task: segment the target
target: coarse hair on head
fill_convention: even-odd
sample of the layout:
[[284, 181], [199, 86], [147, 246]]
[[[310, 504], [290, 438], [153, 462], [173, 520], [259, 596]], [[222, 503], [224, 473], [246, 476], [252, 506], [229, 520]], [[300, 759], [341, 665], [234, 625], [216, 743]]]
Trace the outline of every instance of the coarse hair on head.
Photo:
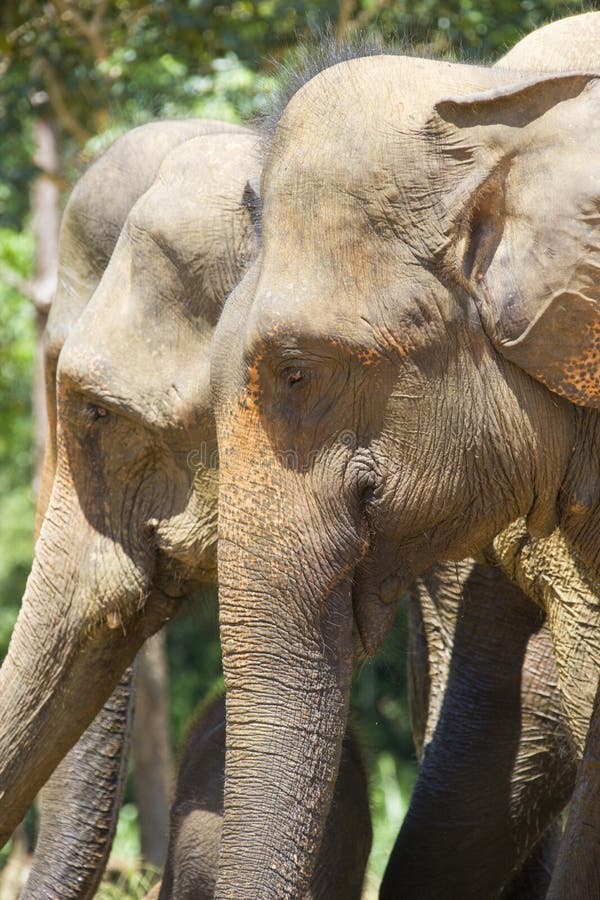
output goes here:
[[[295, 94], [306, 84], [324, 70], [344, 62], [364, 57], [380, 55], [417, 56], [430, 59], [441, 58], [439, 54], [429, 53], [421, 47], [415, 50], [407, 35], [397, 37], [393, 42], [385, 41], [377, 36], [361, 33], [342, 43], [337, 39], [333, 30], [330, 28], [315, 37], [315, 42], [310, 44], [299, 44], [291, 60], [280, 64], [277, 73], [277, 85], [268, 105], [266, 112], [256, 118], [254, 124], [261, 136], [261, 154], [264, 158], [270, 146], [277, 126], [286, 107]], [[453, 61], [465, 61], [461, 53], [452, 55]]]

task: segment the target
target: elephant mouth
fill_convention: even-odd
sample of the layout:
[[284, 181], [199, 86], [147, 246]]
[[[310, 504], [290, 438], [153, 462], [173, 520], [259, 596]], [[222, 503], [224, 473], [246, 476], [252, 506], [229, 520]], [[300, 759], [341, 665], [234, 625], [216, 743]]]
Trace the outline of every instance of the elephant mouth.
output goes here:
[[393, 565], [387, 564], [382, 560], [369, 556], [356, 567], [352, 587], [352, 603], [356, 637], [359, 642], [358, 650], [370, 658], [377, 653], [396, 616], [399, 600], [412, 581], [412, 577], [407, 567], [396, 559]]
[[177, 601], [187, 597], [200, 587], [208, 584], [213, 585], [217, 583], [217, 576], [216, 561], [204, 560], [193, 568], [177, 559], [166, 555], [159, 551], [157, 558], [157, 564], [153, 586], [161, 595], [170, 600]]

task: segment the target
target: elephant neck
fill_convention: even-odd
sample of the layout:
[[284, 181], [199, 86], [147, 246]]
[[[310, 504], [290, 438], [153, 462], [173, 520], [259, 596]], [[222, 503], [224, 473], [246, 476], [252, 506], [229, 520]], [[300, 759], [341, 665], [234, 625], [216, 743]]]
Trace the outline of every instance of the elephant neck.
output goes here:
[[600, 579], [600, 411], [577, 408], [576, 438], [558, 499], [559, 523], [562, 534], [590, 575], [596, 579]]

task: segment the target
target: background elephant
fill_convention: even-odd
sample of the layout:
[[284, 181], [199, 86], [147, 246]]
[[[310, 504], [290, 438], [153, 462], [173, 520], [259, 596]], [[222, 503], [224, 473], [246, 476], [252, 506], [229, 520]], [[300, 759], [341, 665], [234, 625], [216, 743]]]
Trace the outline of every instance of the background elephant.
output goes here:
[[[148, 897], [212, 900], [217, 874], [222, 819], [225, 754], [225, 701], [221, 697], [206, 709], [192, 728], [181, 759], [171, 817], [169, 851], [162, 884], [155, 887]], [[349, 727], [344, 738], [339, 777], [307, 900], [331, 900], [334, 896], [350, 900], [360, 900], [372, 836], [366, 774], [357, 741]]]
[[[57, 471], [20, 620], [26, 623], [23, 640], [48, 625], [52, 639], [38, 647], [30, 666], [39, 673], [47, 703], [32, 701], [32, 685], [26, 678], [27, 695], [13, 707], [9, 693], [20, 681], [10, 661], [16, 651], [21, 675], [26, 654], [17, 630], [5, 664], [3, 700], [8, 704], [2, 718], [11, 752], [4, 753], [2, 831], [8, 834], [45, 778], [92, 718], [145, 637], [163, 624], [195, 582], [215, 580], [216, 494], [214, 425], [208, 409], [207, 370], [201, 366], [225, 293], [239, 273], [247, 244], [252, 238], [250, 215], [239, 203], [247, 178], [253, 176], [255, 137], [237, 132], [210, 135], [187, 142], [168, 156], [151, 188], [133, 207], [101, 283], [65, 341], [58, 366]], [[9, 723], [19, 705], [36, 737], [27, 741], [26, 770], [14, 751], [15, 734], [26, 734]], [[12, 765], [21, 773], [15, 780], [8, 773]], [[126, 323], [121, 331], [113, 327], [116, 321]], [[40, 599], [43, 582], [47, 595]]]
[[[521, 78], [510, 72], [374, 55], [328, 67], [295, 93], [277, 122], [262, 177], [262, 244], [258, 258], [225, 306], [213, 347], [213, 382], [221, 457], [219, 568], [221, 633], [228, 698], [228, 743], [223, 842], [217, 898], [233, 898], [243, 884], [256, 884], [256, 896], [301, 897], [310, 874], [337, 765], [356, 639], [367, 654], [375, 654], [394, 615], [395, 599], [406, 584], [438, 559], [494, 558], [528, 595], [544, 603], [557, 652], [562, 693], [573, 737], [581, 752], [580, 729], [589, 692], [564, 690], [571, 677], [597, 684], [596, 650], [580, 640], [597, 626], [590, 600], [597, 594], [595, 461], [595, 288], [598, 175], [591, 161], [597, 159], [598, 82], [589, 74]], [[252, 724], [242, 714], [250, 695], [255, 699]]]
[[[572, 793], [574, 762], [556, 693], [556, 680], [548, 629], [517, 586], [496, 569], [465, 563], [439, 566], [414, 588], [411, 606], [413, 642], [409, 653], [417, 745], [429, 744], [418, 778], [409, 812], [387, 870], [381, 896], [395, 896], [396, 885], [414, 884], [414, 890], [442, 896], [454, 889], [463, 896], [491, 896], [510, 869], [510, 860], [522, 856], [530, 837], [519, 831], [524, 819], [513, 815], [515, 802], [530, 810], [529, 823], [539, 834]], [[542, 72], [600, 66], [600, 13], [590, 13], [556, 21], [528, 35], [495, 64], [503, 69]], [[546, 897], [559, 828], [557, 824], [525, 867], [537, 880], [537, 888], [530, 881], [525, 895]], [[499, 692], [502, 670], [521, 696], [520, 749], [515, 755], [512, 731], [518, 701], [498, 712], [497, 702], [506, 704], [511, 691]], [[521, 676], [516, 664], [527, 641], [537, 662], [525, 662]], [[499, 775], [498, 765], [513, 768], [510, 788], [500, 793], [508, 778]], [[541, 752], [546, 760], [538, 765], [536, 779], [531, 779], [530, 763]], [[522, 874], [508, 891], [523, 895]], [[488, 771], [496, 770], [495, 794], [486, 781]], [[456, 710], [440, 723], [442, 706]], [[495, 748], [494, 764], [486, 758], [492, 744]], [[539, 791], [533, 796], [522, 796], [536, 784]], [[537, 705], [526, 698], [529, 690], [539, 699]], [[472, 706], [484, 712], [480, 718], [471, 714]], [[473, 823], [467, 835], [461, 822]], [[445, 691], [451, 670], [450, 690]], [[501, 829], [492, 839], [492, 828]], [[463, 872], [470, 872], [467, 886]]]
[[[166, 155], [178, 145], [193, 138], [218, 133], [245, 134], [244, 130], [225, 123], [198, 120], [152, 123], [134, 129], [115, 142], [75, 185], [63, 215], [60, 238], [58, 286], [45, 334], [45, 367], [49, 429], [37, 510], [36, 533], [40, 530], [52, 488], [56, 467], [56, 374], [59, 354], [66, 339], [96, 289], [107, 266], [130, 209], [153, 182]], [[52, 776], [42, 795], [40, 829], [31, 872], [23, 897], [92, 897], [101, 878], [111, 846], [125, 779], [127, 740], [132, 711], [131, 671], [127, 671], [114, 694]]]
[[419, 750], [420, 767], [410, 806], [386, 870], [379, 896], [545, 898], [562, 829], [556, 819], [571, 796], [575, 774], [574, 756], [557, 689], [557, 673], [549, 635], [541, 609], [499, 570], [467, 562], [440, 564], [420, 580], [411, 591], [409, 663], [413, 728]]

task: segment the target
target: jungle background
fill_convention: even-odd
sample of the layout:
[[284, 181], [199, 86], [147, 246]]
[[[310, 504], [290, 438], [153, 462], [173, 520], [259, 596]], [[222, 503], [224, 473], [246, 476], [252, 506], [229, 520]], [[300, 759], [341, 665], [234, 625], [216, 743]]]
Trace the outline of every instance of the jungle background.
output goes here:
[[[333, 0], [303, 2], [284, 0], [47, 0], [4, 0], [0, 14], [0, 658], [5, 654], [31, 562], [34, 506], [46, 429], [40, 340], [55, 288], [60, 214], [75, 179], [94, 159], [128, 128], [156, 118], [202, 117], [249, 122], [266, 110], [276, 87], [279, 64], [293, 62], [299, 46], [312, 43], [327, 30], [340, 42], [365, 33], [380, 40], [408, 41], [417, 52], [470, 59], [494, 59], [526, 33], [551, 19], [593, 8], [595, 4], [552, 0]], [[193, 599], [146, 654], [127, 790], [108, 873], [98, 896], [105, 898], [142, 897], [156, 875], [165, 845], [165, 828], [172, 774], [189, 722], [199, 702], [213, 697], [222, 687], [215, 597], [208, 593]], [[352, 711], [368, 763], [375, 837], [370, 866], [368, 896], [373, 897], [408, 801], [416, 769], [406, 696], [406, 625], [402, 613], [382, 652], [356, 672]], [[22, 879], [35, 837], [36, 813], [33, 809], [17, 837], [0, 854], [0, 900], [11, 900], [18, 895], [11, 869]]]

